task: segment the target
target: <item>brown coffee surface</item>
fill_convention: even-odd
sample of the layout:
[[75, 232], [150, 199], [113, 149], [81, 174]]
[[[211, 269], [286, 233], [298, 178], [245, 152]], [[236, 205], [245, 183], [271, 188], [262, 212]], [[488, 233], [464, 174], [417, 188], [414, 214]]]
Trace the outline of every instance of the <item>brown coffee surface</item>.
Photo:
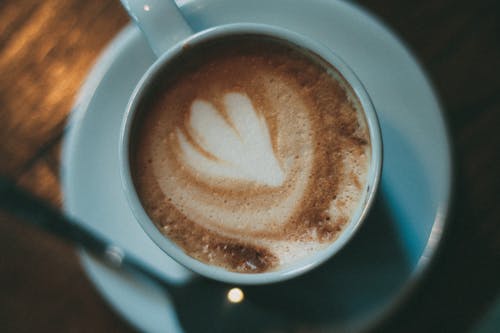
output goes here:
[[358, 101], [339, 73], [319, 58], [274, 40], [261, 40], [248, 36], [187, 48], [153, 84], [152, 93], [144, 99], [132, 140], [131, 161], [134, 184], [144, 208], [161, 232], [177, 244], [189, 255], [203, 262], [237, 272], [256, 273], [280, 269], [325, 248], [337, 238], [359, 205], [366, 188], [366, 177], [371, 153], [367, 125]]

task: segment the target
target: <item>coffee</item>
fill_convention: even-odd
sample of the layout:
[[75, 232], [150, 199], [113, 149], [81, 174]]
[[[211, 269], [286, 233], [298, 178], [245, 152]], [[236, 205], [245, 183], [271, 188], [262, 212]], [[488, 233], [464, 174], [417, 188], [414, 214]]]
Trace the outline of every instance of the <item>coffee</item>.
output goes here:
[[150, 85], [149, 92], [141, 101], [131, 140], [130, 159], [133, 181], [144, 209], [161, 232], [179, 246], [189, 255], [203, 262], [237, 272], [252, 273], [279, 270], [323, 249], [335, 241], [362, 202], [371, 152], [368, 129], [362, 109], [349, 85], [335, 69], [317, 56], [276, 39], [246, 35], [207, 42], [191, 47], [187, 46], [182, 54], [172, 60]]

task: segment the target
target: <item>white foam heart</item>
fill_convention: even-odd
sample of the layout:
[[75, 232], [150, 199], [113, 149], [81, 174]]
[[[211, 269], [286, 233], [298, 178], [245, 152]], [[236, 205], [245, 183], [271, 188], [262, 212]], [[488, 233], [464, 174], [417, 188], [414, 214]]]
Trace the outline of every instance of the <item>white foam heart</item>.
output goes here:
[[270, 186], [279, 186], [285, 181], [285, 174], [281, 168], [273, 150], [270, 134], [265, 118], [257, 113], [250, 99], [246, 95], [239, 93], [227, 93], [224, 98], [229, 123], [212, 103], [202, 100], [196, 100], [192, 103], [189, 128], [190, 134], [199, 147], [206, 151], [215, 158], [211, 158], [202, 152], [189, 141], [181, 130], [177, 129], [176, 133], [185, 162], [197, 171], [211, 176], [247, 180]]

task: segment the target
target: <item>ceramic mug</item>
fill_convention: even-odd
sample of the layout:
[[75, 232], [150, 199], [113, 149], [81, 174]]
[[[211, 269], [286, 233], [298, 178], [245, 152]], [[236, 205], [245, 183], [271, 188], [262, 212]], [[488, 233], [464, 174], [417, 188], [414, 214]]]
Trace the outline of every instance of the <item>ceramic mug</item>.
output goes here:
[[[377, 116], [369, 97], [362, 84], [350, 68], [336, 55], [326, 47], [308, 38], [281, 28], [262, 24], [238, 23], [215, 27], [195, 33], [184, 19], [173, 0], [121, 0], [124, 6], [144, 34], [158, 59], [150, 67], [137, 85], [130, 98], [121, 128], [119, 149], [120, 169], [124, 190], [130, 207], [138, 222], [150, 238], [169, 256], [192, 271], [203, 276], [228, 283], [241, 284], [262, 284], [286, 280], [306, 272], [326, 261], [339, 251], [353, 236], [364, 220], [373, 202], [379, 183], [382, 165], [382, 144]], [[140, 101], [147, 96], [153, 81], [169, 64], [170, 60], [180, 56], [186, 46], [193, 46], [208, 40], [221, 39], [248, 34], [281, 40], [291, 45], [308, 51], [319, 56], [333, 66], [351, 86], [363, 109], [368, 127], [371, 146], [371, 154], [366, 189], [362, 197], [362, 203], [354, 213], [339, 237], [323, 250], [318, 251], [304, 259], [278, 270], [260, 273], [241, 273], [229, 271], [217, 266], [207, 264], [191, 257], [159, 231], [144, 209], [136, 192], [131, 174], [130, 159], [131, 132], [138, 112]]]

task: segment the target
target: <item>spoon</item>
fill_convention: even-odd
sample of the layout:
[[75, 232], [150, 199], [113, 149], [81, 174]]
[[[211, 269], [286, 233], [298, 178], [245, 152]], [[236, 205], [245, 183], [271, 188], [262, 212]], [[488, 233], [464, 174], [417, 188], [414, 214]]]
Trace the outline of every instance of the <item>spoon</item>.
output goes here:
[[65, 215], [42, 200], [23, 190], [7, 179], [0, 177], [0, 208], [24, 221], [36, 226], [68, 242], [81, 247], [110, 266], [118, 270], [124, 270], [145, 277], [163, 287], [169, 295], [173, 303], [181, 325], [186, 332], [232, 332], [240, 330], [251, 332], [264, 331], [288, 331], [308, 323], [317, 322], [319, 318], [315, 314], [316, 301], [307, 301], [314, 299], [318, 296], [304, 297], [307, 291], [298, 278], [288, 282], [270, 285], [238, 287], [201, 277], [195, 278], [186, 285], [176, 285], [163, 279], [144, 266], [142, 262], [97, 232]]

